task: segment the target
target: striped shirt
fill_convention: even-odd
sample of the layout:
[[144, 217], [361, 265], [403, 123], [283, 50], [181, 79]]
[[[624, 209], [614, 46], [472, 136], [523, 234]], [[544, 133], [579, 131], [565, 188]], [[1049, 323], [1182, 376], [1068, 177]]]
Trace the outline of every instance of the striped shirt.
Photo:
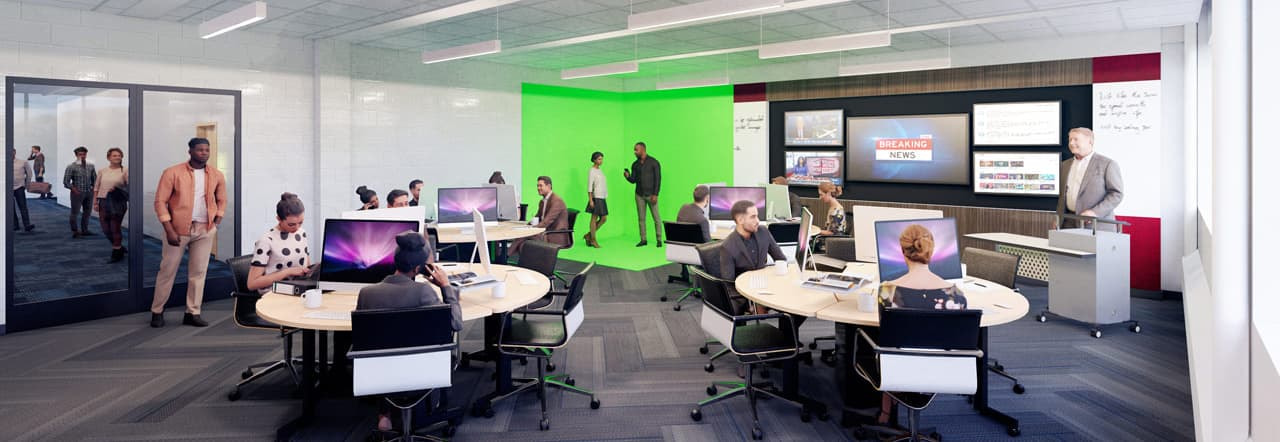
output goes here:
[[64, 174], [63, 184], [66, 189], [74, 189], [82, 193], [90, 193], [93, 191], [97, 176], [93, 163], [89, 162], [81, 163], [77, 161], [68, 165]]

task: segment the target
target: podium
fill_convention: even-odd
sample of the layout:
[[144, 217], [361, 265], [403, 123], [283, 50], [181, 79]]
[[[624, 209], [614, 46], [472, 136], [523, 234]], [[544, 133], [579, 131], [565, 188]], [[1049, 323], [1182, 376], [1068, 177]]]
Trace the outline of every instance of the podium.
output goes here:
[[[1051, 247], [1091, 252], [1091, 255], [1077, 256], [1053, 253], [1049, 254], [1049, 299], [1048, 311], [1060, 316], [1094, 325], [1093, 336], [1100, 337], [1101, 333], [1097, 326], [1130, 322], [1130, 236], [1122, 233], [1079, 228], [1049, 231], [1048, 243]], [[1044, 314], [1038, 318], [1043, 322]]]

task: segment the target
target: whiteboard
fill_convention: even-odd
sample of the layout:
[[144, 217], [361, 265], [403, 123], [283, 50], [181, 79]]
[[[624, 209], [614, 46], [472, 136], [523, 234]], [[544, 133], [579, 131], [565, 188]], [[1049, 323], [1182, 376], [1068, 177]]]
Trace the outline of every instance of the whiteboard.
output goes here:
[[1161, 126], [1162, 114], [1161, 87], [1160, 80], [1102, 83], [1093, 85], [1094, 151], [1110, 158], [1119, 166], [1124, 183], [1130, 183], [1124, 189], [1123, 201], [1116, 211], [1116, 215], [1159, 218], [1161, 214], [1162, 187], [1160, 174], [1164, 167], [1161, 146], [1162, 130]]
[[1039, 102], [985, 103], [973, 105], [973, 123], [974, 145], [995, 146], [1057, 146], [1061, 144], [1061, 101], [1040, 101]]

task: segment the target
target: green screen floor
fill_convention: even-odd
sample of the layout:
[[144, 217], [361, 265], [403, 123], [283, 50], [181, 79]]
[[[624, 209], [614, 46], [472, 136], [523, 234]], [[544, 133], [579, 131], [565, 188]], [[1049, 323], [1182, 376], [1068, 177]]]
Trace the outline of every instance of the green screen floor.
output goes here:
[[636, 271], [641, 271], [669, 264], [665, 257], [665, 248], [655, 247], [655, 241], [650, 231], [649, 245], [642, 247], [634, 247], [640, 238], [634, 236], [628, 237], [617, 236], [599, 239], [600, 249], [587, 246], [579, 233], [572, 248], [563, 250], [559, 253], [558, 258], [581, 262], [589, 262], [594, 261], [599, 265]]

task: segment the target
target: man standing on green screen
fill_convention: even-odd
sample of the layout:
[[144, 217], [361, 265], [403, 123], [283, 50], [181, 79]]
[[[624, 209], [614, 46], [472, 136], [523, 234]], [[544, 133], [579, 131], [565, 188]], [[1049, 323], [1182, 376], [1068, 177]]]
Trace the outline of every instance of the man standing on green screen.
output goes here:
[[[647, 147], [644, 142], [637, 142], [634, 147], [634, 152], [637, 159], [632, 165], [631, 170], [624, 168], [624, 176], [626, 180], [636, 185], [635, 196], [639, 225], [640, 242], [635, 246], [642, 247], [647, 245], [646, 222], [646, 205], [652, 214], [655, 226], [656, 246], [662, 248], [662, 223], [659, 213], [658, 202], [661, 180], [661, 173], [660, 166], [657, 160], [647, 154]], [[635, 170], [635, 175], [630, 171]]]

